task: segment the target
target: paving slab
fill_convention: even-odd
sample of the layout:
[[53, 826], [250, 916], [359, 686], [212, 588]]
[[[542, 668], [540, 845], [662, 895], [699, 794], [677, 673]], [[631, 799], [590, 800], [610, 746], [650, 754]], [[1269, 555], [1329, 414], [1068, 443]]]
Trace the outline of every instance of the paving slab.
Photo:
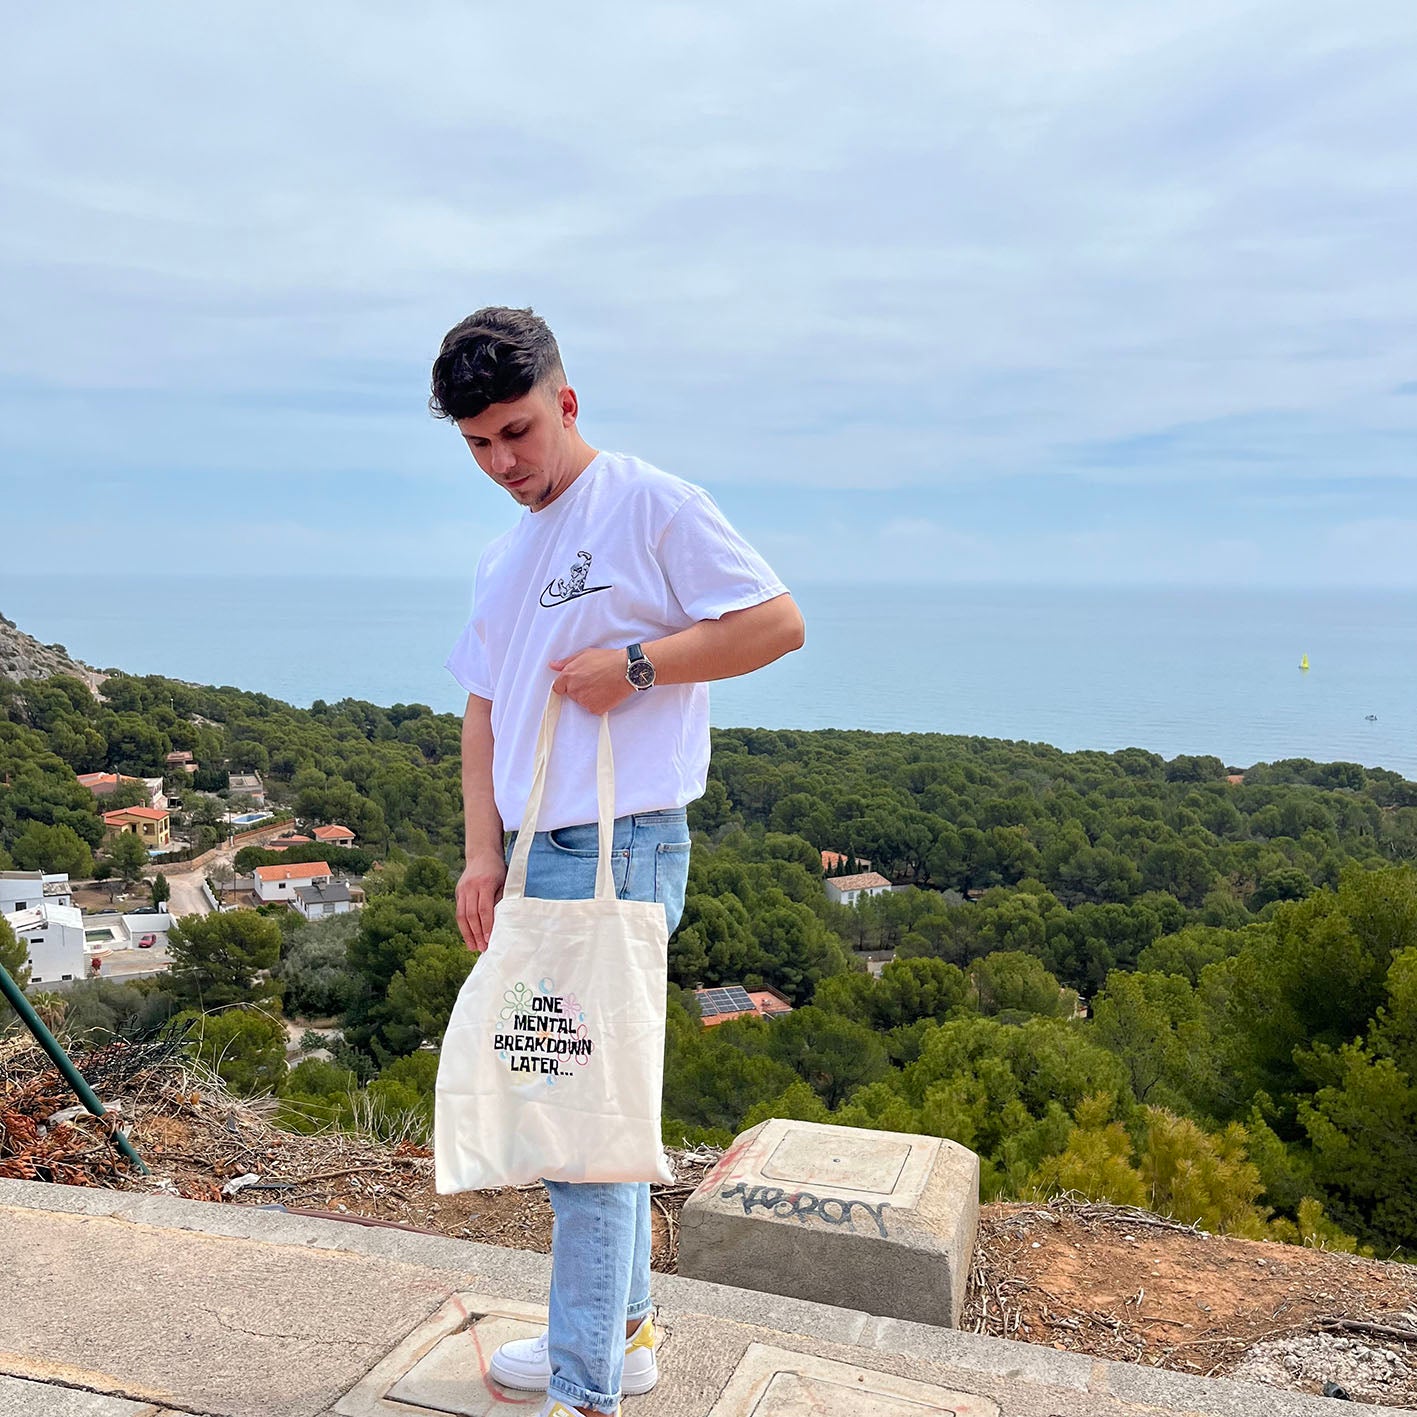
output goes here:
[[0, 1417], [183, 1417], [150, 1404], [44, 1383], [0, 1376]]
[[[505, 1337], [544, 1327], [550, 1257], [529, 1252], [233, 1206], [0, 1180], [0, 1373], [29, 1382], [0, 1389], [0, 1417], [155, 1417], [169, 1409], [189, 1417], [423, 1417], [537, 1410], [539, 1402], [485, 1381], [490, 1350]], [[1204, 1380], [768, 1293], [654, 1274], [661, 1380], [652, 1393], [626, 1401], [626, 1417], [725, 1417], [725, 1397], [756, 1417], [831, 1414], [854, 1388], [861, 1417], [960, 1413], [964, 1400], [1009, 1417], [1335, 1417], [1332, 1401], [1237, 1382]]]
[[501, 1388], [488, 1377], [488, 1363], [497, 1346], [506, 1340], [531, 1337], [546, 1325], [546, 1308], [470, 1292], [453, 1295], [435, 1314], [412, 1332], [334, 1406], [337, 1417], [383, 1417], [387, 1414], [408, 1414], [410, 1410], [450, 1414], [454, 1417], [487, 1417], [493, 1413], [537, 1412], [545, 1395]]
[[210, 1410], [237, 1417], [314, 1417], [324, 1411], [419, 1320], [444, 1301], [447, 1289], [419, 1268], [342, 1253], [167, 1230], [108, 1217], [60, 1216], [8, 1207], [0, 1211], [0, 1273], [18, 1301], [0, 1304], [0, 1372], [42, 1380], [51, 1379], [156, 1405]]
[[989, 1399], [863, 1367], [755, 1342], [749, 1346], [709, 1417], [1001, 1417], [999, 1404]]
[[837, 1304], [880, 1315], [956, 1327], [962, 1311], [978, 1226], [979, 1159], [972, 1151], [942, 1138], [771, 1118], [739, 1136], [686, 1202], [680, 1217], [678, 1271], [683, 1276]]

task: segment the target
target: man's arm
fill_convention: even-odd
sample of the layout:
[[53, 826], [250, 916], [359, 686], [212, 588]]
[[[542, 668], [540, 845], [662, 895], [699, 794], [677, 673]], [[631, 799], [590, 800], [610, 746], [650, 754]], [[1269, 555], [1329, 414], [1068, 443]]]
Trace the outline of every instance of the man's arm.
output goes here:
[[[675, 634], [642, 645], [643, 651], [655, 666], [655, 685], [707, 682], [747, 674], [803, 646], [805, 638], [804, 621], [791, 596], [785, 594], [751, 607], [727, 613], [717, 620], [703, 620]], [[548, 665], [558, 676], [552, 687], [592, 713], [603, 714], [637, 692], [625, 678], [627, 662], [624, 649], [589, 649]]]
[[466, 706], [461, 737], [461, 773], [465, 820], [465, 868], [458, 883], [456, 893], [458, 927], [469, 948], [478, 954], [486, 949], [491, 931], [495, 904], [501, 898], [506, 872], [503, 847], [504, 829], [495, 801], [492, 770], [493, 742], [490, 701], [470, 693]]

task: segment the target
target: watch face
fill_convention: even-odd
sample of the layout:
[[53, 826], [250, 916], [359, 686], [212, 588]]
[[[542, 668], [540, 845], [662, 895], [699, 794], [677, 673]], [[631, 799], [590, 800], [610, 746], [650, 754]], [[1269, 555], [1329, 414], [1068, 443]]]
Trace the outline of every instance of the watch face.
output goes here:
[[654, 666], [646, 659], [641, 658], [630, 663], [627, 670], [627, 677], [630, 683], [637, 689], [646, 689], [652, 686], [654, 682]]

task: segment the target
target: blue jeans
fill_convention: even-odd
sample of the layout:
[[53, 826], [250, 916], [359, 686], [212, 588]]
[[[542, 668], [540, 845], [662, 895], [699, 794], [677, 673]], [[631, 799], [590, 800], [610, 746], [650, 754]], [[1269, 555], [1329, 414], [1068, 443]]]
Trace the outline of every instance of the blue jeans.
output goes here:
[[[544, 1180], [554, 1212], [548, 1346], [551, 1374], [548, 1395], [569, 1406], [591, 1406], [612, 1414], [618, 1406], [623, 1365], [626, 1320], [637, 1320], [650, 1312], [650, 1192], [649, 1183], [578, 1183]], [[686, 811], [680, 808], [616, 818], [614, 823], [612, 879], [618, 898], [662, 902], [671, 934], [683, 914], [690, 853]], [[598, 827], [593, 823], [535, 833], [529, 859], [526, 895], [546, 899], [585, 899], [593, 896], [598, 855]]]

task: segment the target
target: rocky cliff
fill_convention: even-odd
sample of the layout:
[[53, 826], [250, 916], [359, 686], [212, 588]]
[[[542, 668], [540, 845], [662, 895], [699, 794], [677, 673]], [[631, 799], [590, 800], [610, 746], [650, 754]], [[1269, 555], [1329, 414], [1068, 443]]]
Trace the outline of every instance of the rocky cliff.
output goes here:
[[95, 691], [107, 675], [71, 657], [61, 644], [44, 645], [19, 629], [12, 621], [0, 613], [0, 676], [12, 679], [46, 678], [58, 674], [70, 675], [81, 680]]

